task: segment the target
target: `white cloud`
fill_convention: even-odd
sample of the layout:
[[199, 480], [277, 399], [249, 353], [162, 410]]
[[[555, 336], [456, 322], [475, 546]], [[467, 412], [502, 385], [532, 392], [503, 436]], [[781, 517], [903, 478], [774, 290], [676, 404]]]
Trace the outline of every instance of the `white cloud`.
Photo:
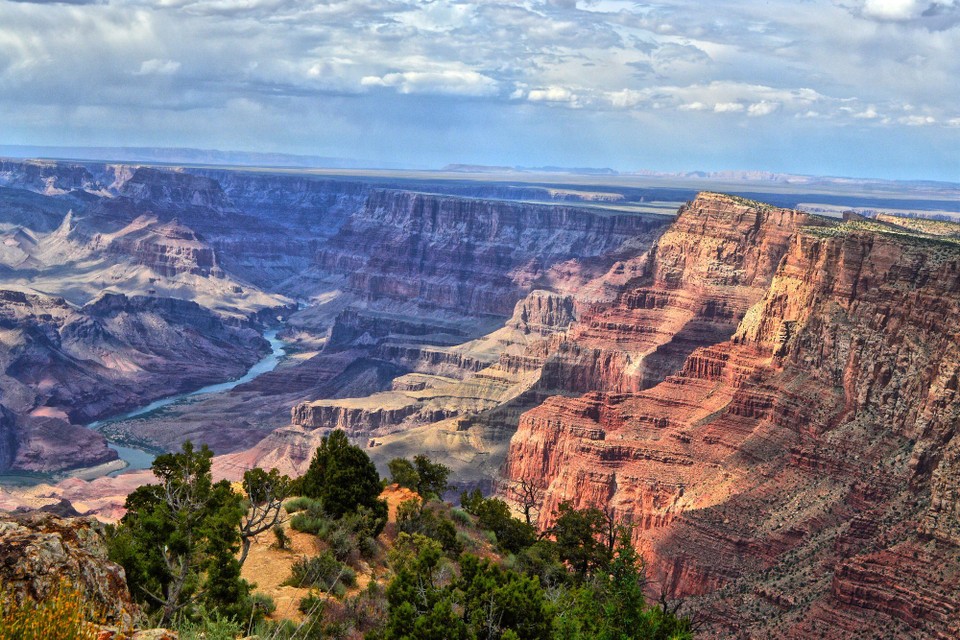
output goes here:
[[750, 105], [747, 110], [747, 115], [753, 117], [760, 117], [772, 114], [780, 109], [781, 104], [777, 102], [762, 101]]
[[137, 75], [171, 75], [177, 72], [181, 68], [181, 63], [173, 60], [155, 59], [143, 61], [138, 71], [134, 72]]
[[572, 103], [577, 100], [577, 96], [569, 89], [565, 87], [555, 86], [551, 86], [543, 89], [535, 89], [528, 92], [527, 97], [528, 101], [537, 102], [568, 103]]
[[366, 76], [361, 79], [361, 86], [372, 86], [393, 87], [403, 94], [421, 93], [469, 96], [489, 96], [497, 94], [499, 90], [497, 82], [492, 78], [471, 70], [443, 70], [441, 71], [409, 71], [397, 73], [390, 73], [383, 76]]
[[915, 17], [919, 12], [921, 8], [921, 4], [915, 0], [865, 0], [862, 11], [866, 16], [884, 20], [906, 20]]
[[645, 91], [627, 89], [611, 92], [607, 92], [604, 97], [611, 106], [617, 109], [627, 109], [635, 107], [646, 101], [648, 97]]
[[716, 103], [713, 110], [717, 113], [727, 113], [742, 112], [745, 108], [743, 104], [736, 102], [723, 102], [721, 103]]
[[931, 116], [910, 115], [899, 118], [898, 122], [907, 126], [924, 126], [936, 124], [936, 119]]
[[[0, 113], [13, 114], [4, 127], [5, 136], [19, 126], [51, 139], [94, 128], [79, 120], [76, 127], [37, 124], [37, 113], [96, 113], [89, 122], [124, 124], [128, 143], [143, 141], [150, 123], [160, 123], [153, 138], [196, 147], [204, 141], [186, 139], [188, 131], [206, 135], [212, 119], [221, 118], [226, 141], [246, 130], [240, 144], [270, 143], [261, 137], [288, 132], [287, 122], [323, 111], [325, 121], [337, 121], [348, 149], [368, 130], [373, 139], [405, 136], [395, 122], [407, 117], [406, 130], [485, 131], [479, 139], [508, 146], [507, 123], [524, 122], [544, 141], [527, 147], [568, 149], [559, 132], [571, 127], [585, 131], [601, 122], [643, 123], [644, 132], [662, 131], [667, 139], [702, 126], [698, 133], [717, 138], [713, 148], [734, 148], [749, 144], [730, 132], [773, 121], [796, 140], [818, 129], [816, 120], [878, 139], [889, 129], [911, 127], [912, 136], [957, 135], [956, 78], [960, 76], [960, 0], [830, 0], [706, 3], [689, 0], [645, 4], [626, 0], [480, 2], [391, 0], [94, 0], [81, 7], [63, 2], [0, 2]], [[595, 139], [596, 146], [625, 144], [626, 134]], [[106, 144], [119, 139], [105, 123], [97, 126]], [[317, 139], [336, 138], [326, 126]], [[294, 142], [308, 145], [306, 133]], [[469, 119], [481, 108], [485, 117]]]

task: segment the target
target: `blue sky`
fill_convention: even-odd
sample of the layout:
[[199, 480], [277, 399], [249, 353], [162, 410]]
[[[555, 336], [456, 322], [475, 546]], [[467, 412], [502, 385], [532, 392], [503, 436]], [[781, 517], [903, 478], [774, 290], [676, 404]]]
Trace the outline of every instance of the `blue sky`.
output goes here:
[[72, 0], [65, 2], [0, 0], [0, 144], [196, 147], [323, 155], [424, 168], [454, 163], [585, 166], [675, 171], [745, 169], [817, 174], [960, 181], [960, 0], [822, 0], [635, 3], [619, 0], [480, 2], [381, 0]]

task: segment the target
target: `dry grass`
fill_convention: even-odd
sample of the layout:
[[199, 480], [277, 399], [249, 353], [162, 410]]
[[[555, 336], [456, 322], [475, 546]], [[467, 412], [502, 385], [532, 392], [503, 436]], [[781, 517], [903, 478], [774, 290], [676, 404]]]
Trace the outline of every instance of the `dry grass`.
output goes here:
[[81, 593], [68, 582], [64, 580], [44, 599], [38, 602], [28, 598], [19, 603], [10, 588], [0, 588], [0, 640], [95, 640], [99, 634], [96, 626], [89, 621], [97, 617]]

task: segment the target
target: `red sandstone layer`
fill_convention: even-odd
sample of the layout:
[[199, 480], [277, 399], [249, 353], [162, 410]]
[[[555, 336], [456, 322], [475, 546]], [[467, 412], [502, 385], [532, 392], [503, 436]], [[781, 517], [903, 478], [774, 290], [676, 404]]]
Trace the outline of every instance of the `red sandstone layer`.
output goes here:
[[[658, 243], [650, 267], [651, 283], [629, 288], [610, 306], [598, 310], [569, 332], [580, 348], [590, 346], [599, 372], [592, 377], [570, 374], [571, 386], [591, 383], [604, 390], [576, 398], [555, 397], [522, 416], [504, 469], [509, 479], [544, 478], [548, 488], [540, 525], [549, 525], [552, 508], [563, 500], [610, 509], [619, 520], [633, 524], [635, 540], [646, 556], [654, 585], [690, 599], [716, 637], [847, 638], [868, 632], [878, 637], [953, 638], [960, 632], [960, 439], [955, 437], [960, 418], [957, 320], [960, 316], [960, 249], [950, 242], [905, 236], [868, 223], [800, 229], [801, 216], [763, 215], [765, 208], [717, 196], [701, 196]], [[643, 391], [647, 357], [656, 356], [696, 319], [712, 318], [705, 310], [726, 309], [710, 330], [691, 331], [684, 359], [660, 382]], [[743, 287], [723, 297], [725, 285]]]

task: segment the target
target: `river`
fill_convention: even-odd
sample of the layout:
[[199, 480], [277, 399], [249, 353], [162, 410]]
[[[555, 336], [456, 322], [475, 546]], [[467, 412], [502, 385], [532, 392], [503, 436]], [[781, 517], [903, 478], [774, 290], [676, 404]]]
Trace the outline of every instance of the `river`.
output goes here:
[[[142, 416], [194, 396], [226, 392], [263, 374], [274, 370], [286, 355], [286, 343], [277, 337], [278, 329], [264, 331], [263, 337], [270, 343], [271, 352], [255, 364], [241, 377], [235, 380], [206, 386], [194, 391], [171, 396], [154, 401], [144, 406], [116, 416], [87, 424], [88, 428], [98, 430], [104, 425]], [[156, 454], [150, 451], [128, 446], [109, 443], [110, 448], [115, 450], [128, 466], [108, 475], [113, 475], [134, 470], [147, 469], [151, 467]]]

